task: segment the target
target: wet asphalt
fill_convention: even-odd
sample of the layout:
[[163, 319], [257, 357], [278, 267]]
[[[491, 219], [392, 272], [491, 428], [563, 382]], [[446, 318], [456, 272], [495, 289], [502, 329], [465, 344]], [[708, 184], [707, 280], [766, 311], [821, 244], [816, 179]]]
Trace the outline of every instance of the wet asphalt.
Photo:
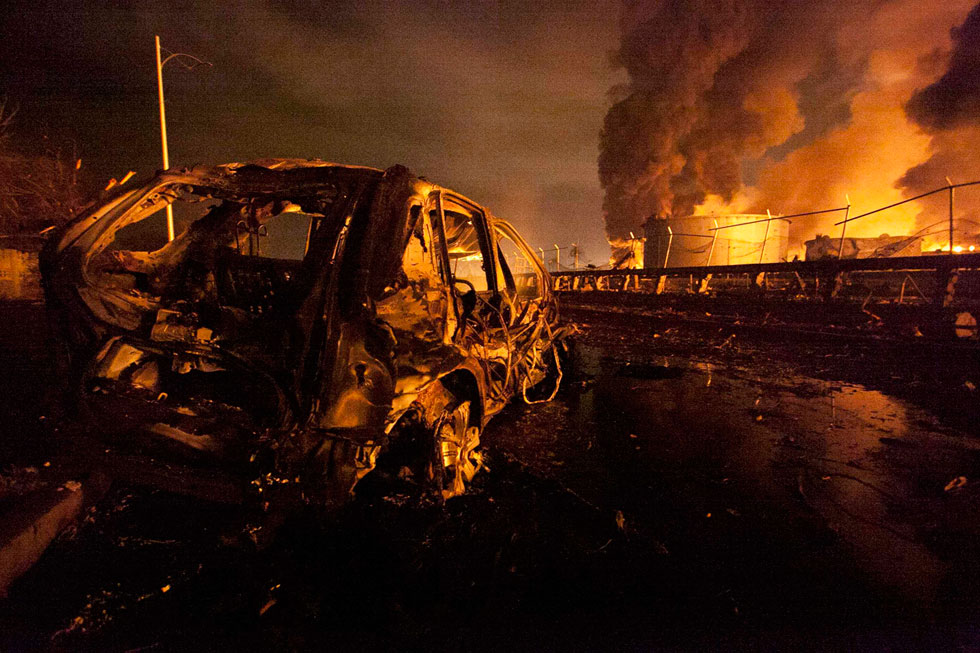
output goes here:
[[[7, 650], [393, 650], [616, 650], [781, 649], [942, 650], [979, 648], [980, 441], [954, 409], [937, 410], [929, 393], [969, 399], [976, 366], [958, 357], [910, 367], [899, 351], [733, 338], [724, 329], [688, 330], [622, 315], [575, 310], [567, 318], [579, 328], [573, 360], [555, 402], [538, 405], [511, 404], [484, 433], [488, 464], [468, 494], [441, 506], [419, 501], [391, 486], [366, 483], [350, 506], [331, 520], [295, 519], [262, 551], [242, 544], [246, 517], [235, 510], [145, 489], [117, 486], [75, 528], [63, 535], [0, 604], [0, 648]], [[48, 455], [45, 432], [23, 451], [9, 442], [19, 436], [7, 427], [8, 471]], [[921, 384], [929, 376], [948, 379], [947, 387]]]

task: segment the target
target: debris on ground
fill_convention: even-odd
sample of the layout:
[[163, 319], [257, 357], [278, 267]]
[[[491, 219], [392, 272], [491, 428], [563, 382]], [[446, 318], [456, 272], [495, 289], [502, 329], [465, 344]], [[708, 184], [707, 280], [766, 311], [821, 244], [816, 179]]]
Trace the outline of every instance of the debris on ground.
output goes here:
[[965, 476], [958, 476], [950, 481], [944, 488], [944, 492], [950, 492], [961, 489], [967, 485], [968, 481]]

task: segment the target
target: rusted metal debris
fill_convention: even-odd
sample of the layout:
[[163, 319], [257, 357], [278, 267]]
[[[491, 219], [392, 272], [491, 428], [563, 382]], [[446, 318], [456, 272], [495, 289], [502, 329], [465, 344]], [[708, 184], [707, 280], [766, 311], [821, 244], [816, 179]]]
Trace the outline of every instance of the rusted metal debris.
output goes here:
[[[551, 397], [560, 377], [558, 312], [548, 272], [515, 230], [480, 205], [396, 166], [385, 171], [313, 161], [266, 160], [250, 163], [165, 171], [136, 190], [120, 190], [104, 204], [59, 230], [42, 254], [44, 286], [54, 320], [69, 353], [63, 370], [81, 417], [119, 453], [138, 451], [148, 465], [179, 461], [183, 469], [202, 471], [210, 478], [246, 479], [247, 494], [260, 502], [294, 498], [328, 507], [344, 503], [359, 480], [380, 465], [446, 499], [461, 493], [483, 463], [478, 448], [483, 427], [514, 395]], [[160, 220], [169, 204], [185, 230], [168, 243]]]

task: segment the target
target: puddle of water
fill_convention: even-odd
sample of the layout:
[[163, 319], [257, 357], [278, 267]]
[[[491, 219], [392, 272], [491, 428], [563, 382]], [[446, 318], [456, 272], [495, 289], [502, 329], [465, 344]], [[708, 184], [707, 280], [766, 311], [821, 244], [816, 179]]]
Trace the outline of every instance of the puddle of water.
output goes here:
[[[921, 426], [930, 423], [928, 416], [902, 401], [855, 384], [832, 384], [809, 378], [760, 378], [701, 362], [688, 364], [664, 358], [655, 364], [604, 357], [601, 351], [581, 345], [576, 352], [579, 373], [589, 380], [558, 399], [568, 410], [526, 414], [517, 433], [520, 443], [503, 436], [502, 446], [516, 448], [524, 458], [566, 480], [571, 488], [612, 511], [626, 507], [655, 521], [665, 514], [676, 520], [659, 527], [688, 530], [681, 538], [704, 534], [690, 521], [750, 513], [763, 523], [818, 521], [832, 540], [822, 564], [802, 559], [785, 559], [789, 565], [833, 564], [846, 557], [878, 586], [925, 607], [934, 604], [951, 569], [932, 552], [919, 534], [931, 511], [942, 511], [942, 485], [931, 479], [957, 476], [964, 466], [976, 463], [956, 437]], [[764, 539], [786, 537], [800, 557], [812, 554], [802, 536], [774, 526], [772, 532], [748, 533], [762, 548], [774, 546]], [[545, 432], [548, 457], [534, 450]], [[927, 459], [920, 452], [925, 446], [931, 450]], [[712, 549], [711, 542], [694, 544]]]

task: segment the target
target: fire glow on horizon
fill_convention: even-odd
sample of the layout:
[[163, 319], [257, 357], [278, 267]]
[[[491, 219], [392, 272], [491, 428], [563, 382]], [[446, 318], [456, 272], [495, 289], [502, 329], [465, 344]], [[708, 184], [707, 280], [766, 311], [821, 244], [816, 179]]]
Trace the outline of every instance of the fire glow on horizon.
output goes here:
[[[600, 157], [607, 236], [612, 242], [625, 238], [651, 214], [802, 212], [843, 206], [848, 195], [854, 216], [945, 185], [980, 179], [980, 11], [974, 0], [953, 0], [939, 7], [912, 0], [887, 0], [868, 4], [833, 0], [816, 3], [786, 3], [692, 0], [629, 2], [621, 17], [622, 41], [617, 57], [629, 74], [629, 83], [613, 91], [615, 102], [605, 119]], [[928, 250], [951, 246], [942, 224], [948, 211], [946, 196], [941, 193], [848, 224], [848, 235], [864, 237], [921, 233]], [[974, 234], [980, 230], [980, 189], [956, 193], [957, 233]], [[837, 234], [836, 215], [793, 223], [791, 238], [796, 244], [819, 233]]]

